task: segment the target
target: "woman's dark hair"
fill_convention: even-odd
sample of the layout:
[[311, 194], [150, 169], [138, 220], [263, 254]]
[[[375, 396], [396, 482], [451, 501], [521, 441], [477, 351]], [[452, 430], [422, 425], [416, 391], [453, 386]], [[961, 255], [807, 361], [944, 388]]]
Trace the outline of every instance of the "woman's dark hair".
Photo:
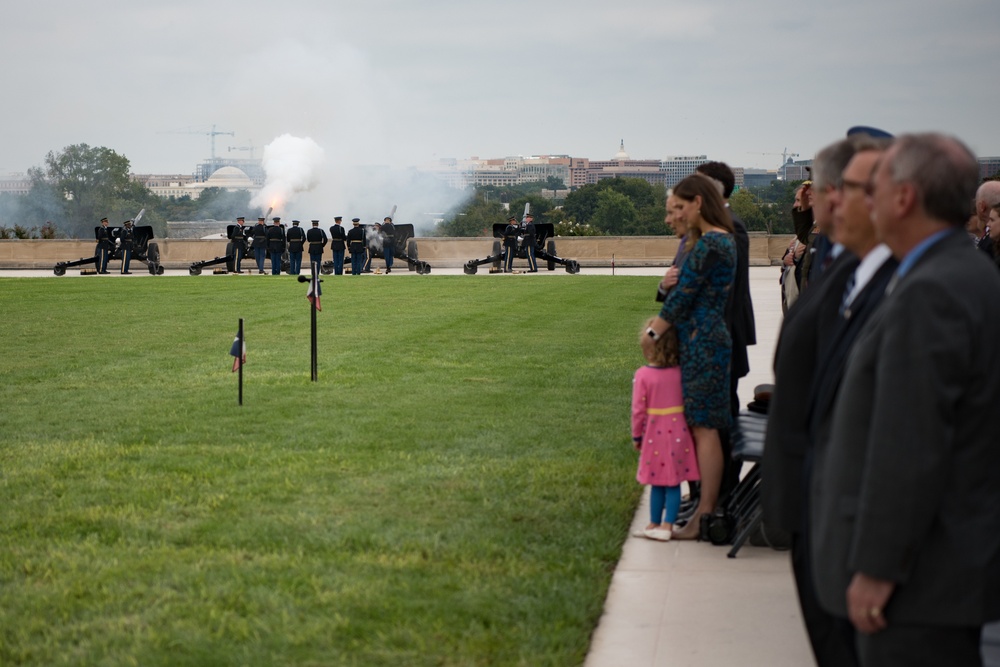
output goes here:
[[[717, 186], [716, 182], [712, 179], [699, 173], [695, 173], [681, 180], [672, 190], [673, 195], [683, 200], [690, 202], [694, 200], [696, 196], [700, 196], [702, 201], [700, 215], [708, 224], [725, 229], [730, 233], [735, 232], [731, 217]], [[691, 241], [697, 241], [704, 232], [696, 225], [691, 225], [688, 234], [693, 234]]]

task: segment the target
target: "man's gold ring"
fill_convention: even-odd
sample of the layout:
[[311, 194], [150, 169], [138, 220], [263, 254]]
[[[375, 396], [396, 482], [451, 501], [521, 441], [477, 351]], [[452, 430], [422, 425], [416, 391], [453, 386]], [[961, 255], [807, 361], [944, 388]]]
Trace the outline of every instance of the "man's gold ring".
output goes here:
[[880, 608], [876, 607], [872, 607], [869, 611], [869, 616], [873, 618], [877, 618], [881, 615], [882, 611]]

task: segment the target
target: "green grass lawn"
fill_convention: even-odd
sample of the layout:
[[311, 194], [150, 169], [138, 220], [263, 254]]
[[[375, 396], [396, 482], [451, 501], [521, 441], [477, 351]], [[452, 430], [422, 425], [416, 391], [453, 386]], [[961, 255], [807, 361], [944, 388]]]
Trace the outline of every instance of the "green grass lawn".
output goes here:
[[[309, 308], [304, 287], [289, 277], [195, 277], [0, 279], [0, 338], [3, 342], [0, 429], [0, 665], [579, 665], [584, 658], [639, 494], [629, 434], [631, 375], [641, 361], [636, 334], [645, 317], [656, 313], [654, 278], [599, 276], [436, 276], [380, 279], [327, 276], [319, 322], [319, 382], [309, 377]], [[240, 317], [245, 318], [248, 352], [242, 408], [228, 354]]]

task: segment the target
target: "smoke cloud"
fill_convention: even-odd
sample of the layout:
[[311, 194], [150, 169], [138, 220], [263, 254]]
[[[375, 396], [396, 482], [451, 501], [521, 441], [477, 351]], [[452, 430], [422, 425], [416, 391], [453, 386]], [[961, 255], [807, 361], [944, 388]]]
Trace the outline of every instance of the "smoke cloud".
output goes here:
[[325, 152], [313, 139], [296, 137], [289, 134], [283, 134], [275, 139], [265, 147], [262, 160], [266, 176], [265, 186], [250, 202], [251, 206], [274, 206], [276, 211], [280, 210], [298, 194], [310, 191], [319, 183], [319, 172], [325, 161]]

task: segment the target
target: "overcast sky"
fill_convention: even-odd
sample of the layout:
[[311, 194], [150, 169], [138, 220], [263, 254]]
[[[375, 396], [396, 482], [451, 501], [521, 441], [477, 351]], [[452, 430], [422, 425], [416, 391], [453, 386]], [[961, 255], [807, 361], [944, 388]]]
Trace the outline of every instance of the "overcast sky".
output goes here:
[[445, 157], [563, 154], [601, 159], [614, 155], [621, 139], [633, 159], [702, 154], [737, 166], [777, 168], [784, 150], [807, 157], [857, 123], [898, 131], [942, 130], [961, 137], [980, 155], [1000, 155], [998, 62], [1000, 53], [1000, 7], [995, 0], [681, 1], [671, 0], [569, 1], [381, 0], [172, 0], [166, 3], [125, 0], [36, 0], [6, 8], [0, 42], [6, 95], [0, 110], [0, 174], [42, 164], [46, 153], [77, 143], [108, 147], [126, 156], [137, 173], [190, 173], [210, 152], [212, 127], [236, 136], [216, 135], [216, 155], [250, 157], [250, 152], [228, 149], [253, 145], [259, 158], [265, 145], [284, 133], [317, 141], [331, 165], [418, 165]]

